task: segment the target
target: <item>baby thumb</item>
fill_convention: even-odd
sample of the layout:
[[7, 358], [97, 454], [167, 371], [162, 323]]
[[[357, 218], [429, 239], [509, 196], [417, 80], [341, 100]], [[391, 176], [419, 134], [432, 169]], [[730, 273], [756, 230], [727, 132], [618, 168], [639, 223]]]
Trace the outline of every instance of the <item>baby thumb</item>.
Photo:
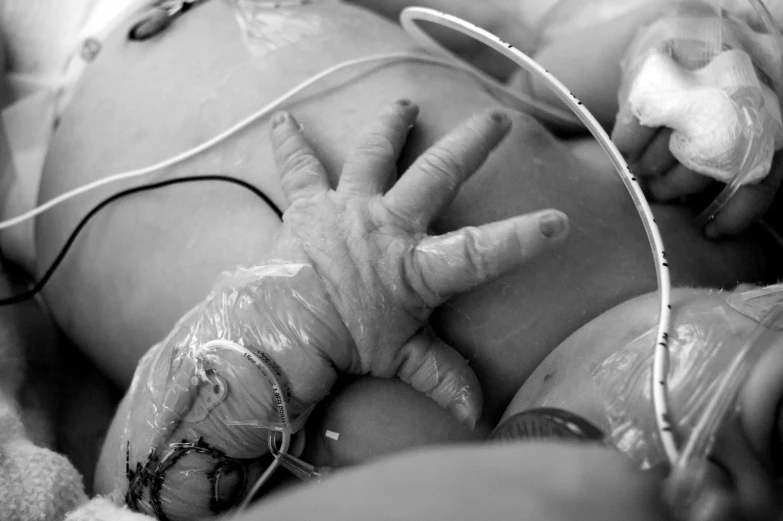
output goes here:
[[424, 328], [407, 341], [400, 351], [396, 361], [396, 374], [400, 379], [426, 395], [452, 414], [462, 424], [472, 431], [481, 415], [483, 404], [483, 399], [479, 381], [468, 361], [455, 350], [440, 339], [428, 328]]

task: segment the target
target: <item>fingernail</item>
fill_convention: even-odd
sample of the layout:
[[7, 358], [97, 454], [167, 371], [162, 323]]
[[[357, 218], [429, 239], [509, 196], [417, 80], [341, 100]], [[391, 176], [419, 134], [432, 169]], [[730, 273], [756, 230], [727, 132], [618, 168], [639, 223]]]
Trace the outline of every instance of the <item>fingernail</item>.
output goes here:
[[457, 404], [452, 407], [453, 413], [455, 417], [461, 425], [465, 426], [468, 430], [473, 431], [475, 428], [475, 420], [472, 418], [470, 418], [468, 409], [462, 404]]
[[567, 218], [565, 215], [558, 213], [550, 212], [541, 217], [539, 221], [540, 232], [547, 238], [556, 238], [560, 236], [565, 232], [567, 225]]
[[401, 99], [396, 102], [397, 105], [404, 107], [408, 107], [412, 105], [412, 103], [410, 100], [406, 99]]
[[272, 126], [272, 128], [276, 128], [288, 120], [289, 115], [285, 112], [278, 112], [273, 118], [271, 122]]

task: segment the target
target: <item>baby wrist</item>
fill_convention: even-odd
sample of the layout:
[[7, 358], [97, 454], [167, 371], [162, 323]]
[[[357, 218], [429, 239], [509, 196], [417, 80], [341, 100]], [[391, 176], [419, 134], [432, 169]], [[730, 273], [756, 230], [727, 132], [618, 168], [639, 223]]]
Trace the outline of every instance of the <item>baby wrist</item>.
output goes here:
[[[178, 322], [166, 339], [152, 348], [139, 364], [129, 394], [122, 449], [126, 454], [127, 503], [133, 508], [149, 513], [198, 512], [208, 504], [221, 506], [225, 494], [213, 488], [200, 490], [205, 480], [189, 476], [188, 466], [200, 461], [206, 475], [218, 475], [225, 469], [243, 469], [266, 457], [273, 432], [295, 433], [302, 427], [314, 405], [328, 394], [338, 375], [329, 353], [345, 350], [351, 339], [312, 268], [302, 264], [276, 263], [235, 271], [222, 277], [208, 297]], [[181, 472], [179, 460], [189, 454], [201, 455], [183, 459]]]

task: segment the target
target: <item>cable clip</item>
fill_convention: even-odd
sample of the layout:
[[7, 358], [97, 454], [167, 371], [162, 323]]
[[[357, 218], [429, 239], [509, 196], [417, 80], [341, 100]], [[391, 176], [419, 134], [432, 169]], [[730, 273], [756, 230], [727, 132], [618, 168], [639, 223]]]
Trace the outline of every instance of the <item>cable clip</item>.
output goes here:
[[153, 37], [166, 30], [174, 20], [186, 12], [196, 4], [206, 0], [169, 0], [162, 2], [156, 6], [143, 18], [132, 27], [129, 32], [128, 38], [133, 41], [143, 41]]

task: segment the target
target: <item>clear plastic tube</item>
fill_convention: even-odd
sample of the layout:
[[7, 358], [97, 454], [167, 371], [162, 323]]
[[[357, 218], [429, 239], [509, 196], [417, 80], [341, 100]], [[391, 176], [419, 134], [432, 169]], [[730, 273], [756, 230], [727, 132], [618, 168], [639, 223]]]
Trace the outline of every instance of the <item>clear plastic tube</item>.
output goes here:
[[783, 317], [783, 306], [777, 306], [770, 311], [742, 346], [707, 402], [699, 419], [673, 467], [666, 486], [666, 496], [678, 519], [691, 519], [690, 512], [704, 485], [707, 466], [707, 459], [713, 447], [717, 433], [728, 417], [735, 409], [739, 393], [749, 374], [764, 353], [773, 346], [783, 345], [783, 335], [779, 327]]

